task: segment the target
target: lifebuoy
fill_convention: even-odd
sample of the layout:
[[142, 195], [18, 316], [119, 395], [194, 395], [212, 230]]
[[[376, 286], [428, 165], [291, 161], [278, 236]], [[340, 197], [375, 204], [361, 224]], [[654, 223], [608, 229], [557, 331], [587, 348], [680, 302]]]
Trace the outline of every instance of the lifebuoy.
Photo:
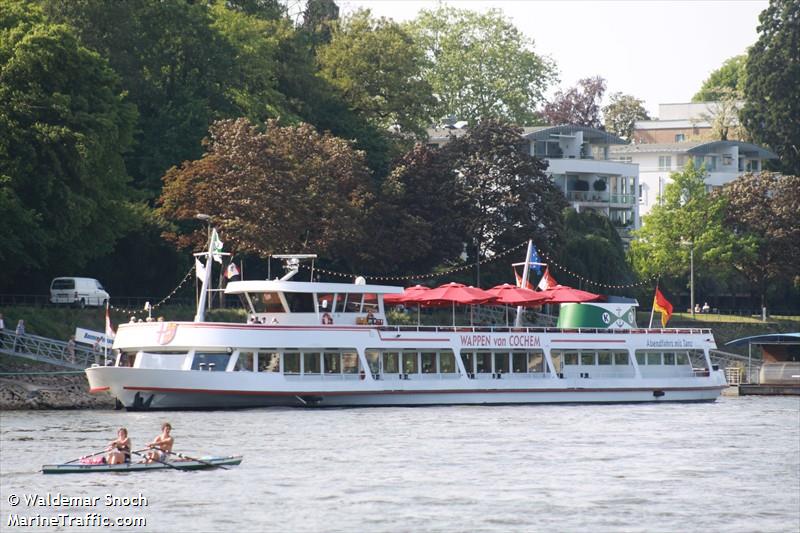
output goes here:
[[330, 313], [324, 313], [321, 318], [321, 321], [323, 325], [332, 325], [333, 323], [333, 319]]

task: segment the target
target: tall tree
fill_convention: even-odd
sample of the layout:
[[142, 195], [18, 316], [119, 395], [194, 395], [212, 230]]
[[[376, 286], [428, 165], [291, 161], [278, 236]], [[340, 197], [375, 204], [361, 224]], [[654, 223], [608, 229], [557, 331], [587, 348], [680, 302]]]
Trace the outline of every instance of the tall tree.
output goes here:
[[106, 61], [80, 44], [73, 32], [66, 26], [45, 23], [39, 9], [21, 2], [9, 2], [0, 9], [0, 26], [3, 37], [0, 42], [0, 210], [11, 223], [2, 227], [12, 246], [0, 255], [3, 282], [59, 274], [84, 268], [88, 261], [112, 249], [115, 242], [128, 226], [130, 214], [128, 200], [132, 197], [122, 156], [131, 145], [136, 112], [125, 96], [117, 77]]
[[422, 77], [421, 69], [425, 62], [424, 52], [398, 23], [384, 18], [374, 19], [368, 10], [359, 10], [335, 25], [330, 43], [318, 48], [317, 55], [320, 65], [320, 75], [340, 91], [351, 109], [381, 129], [394, 127], [407, 134], [423, 135], [431, 120], [432, 109], [435, 103], [430, 86]]
[[635, 269], [641, 276], [664, 275], [684, 278], [690, 271], [690, 256], [693, 252], [696, 271], [702, 267], [713, 269], [720, 265], [711, 260], [720, 248], [727, 244], [726, 233], [723, 228], [723, 204], [707, 192], [706, 183], [707, 172], [704, 167], [697, 167], [690, 160], [682, 171], [672, 173], [661, 200], [643, 220], [643, 225], [636, 233], [630, 251]]
[[496, 118], [519, 124], [532, 124], [537, 117], [535, 110], [544, 99], [544, 93], [556, 76], [554, 64], [550, 59], [536, 54], [533, 50], [534, 42], [521, 33], [498, 9], [481, 13], [441, 6], [434, 10], [423, 10], [409, 26], [416, 39], [424, 48], [431, 63], [424, 74], [440, 103], [438, 115], [442, 117], [450, 116], [474, 124], [483, 119]]
[[[197, 211], [211, 215], [233, 249], [265, 257], [278, 252], [313, 252], [342, 259], [343, 263], [358, 264], [365, 225], [364, 214], [372, 198], [369, 175], [361, 153], [352, 149], [350, 143], [327, 134], [319, 134], [308, 124], [281, 127], [274, 121], [269, 121], [263, 133], [245, 119], [218, 121], [211, 127], [204, 156], [200, 160], [185, 162], [180, 168], [173, 168], [165, 175], [161, 212], [167, 219], [176, 222], [192, 219]], [[180, 228], [168, 236], [182, 246], [204, 242], [203, 230], [188, 231]]]
[[800, 274], [797, 260], [800, 255], [800, 177], [765, 172], [758, 174], [745, 174], [725, 185], [720, 194], [725, 203], [724, 216], [725, 223], [732, 233], [730, 241], [733, 245], [726, 259], [750, 283], [760, 297], [762, 306], [766, 305], [766, 297], [770, 284], [781, 278], [793, 278]]
[[760, 14], [759, 37], [756, 43], [749, 49], [746, 67], [747, 73], [744, 89], [746, 102], [741, 114], [743, 124], [751, 134], [756, 142], [764, 144], [774, 150], [780, 157], [780, 169], [787, 174], [800, 175], [800, 93], [797, 89], [800, 84], [800, 3], [795, 0], [771, 0], [769, 6]]
[[746, 64], [747, 56], [744, 54], [732, 57], [726, 60], [721, 67], [713, 71], [703, 83], [700, 89], [692, 98], [692, 102], [717, 101], [721, 99], [732, 92], [739, 95], [743, 94], [746, 76]]
[[561, 233], [561, 211], [567, 205], [564, 196], [545, 173], [546, 163], [530, 155], [529, 147], [521, 135], [522, 129], [489, 119], [469, 129], [467, 134], [451, 141], [444, 149], [451, 153], [458, 187], [462, 192], [466, 204], [464, 208], [465, 234], [471, 244], [469, 256], [480, 259], [530, 238], [543, 250], [552, 250]]
[[604, 123], [607, 131], [627, 140], [631, 141], [636, 120], [650, 120], [643, 101], [631, 95], [626, 95], [620, 92], [616, 92], [610, 95], [610, 103], [603, 108]]
[[596, 128], [601, 128], [602, 124], [600, 116], [600, 106], [606, 87], [606, 80], [599, 76], [581, 79], [576, 85], [564, 91], [558, 90], [552, 100], [544, 105], [542, 115], [549, 125], [573, 124]]

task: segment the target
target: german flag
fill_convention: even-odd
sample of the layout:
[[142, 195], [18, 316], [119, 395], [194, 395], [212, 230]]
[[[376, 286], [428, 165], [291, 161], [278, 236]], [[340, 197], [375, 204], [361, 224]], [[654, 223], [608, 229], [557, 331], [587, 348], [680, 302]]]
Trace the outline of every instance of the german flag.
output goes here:
[[672, 305], [661, 292], [658, 287], [656, 287], [653, 304], [653, 310], [661, 313], [661, 319], [662, 327], [666, 327], [667, 324], [673, 312], [673, 307]]

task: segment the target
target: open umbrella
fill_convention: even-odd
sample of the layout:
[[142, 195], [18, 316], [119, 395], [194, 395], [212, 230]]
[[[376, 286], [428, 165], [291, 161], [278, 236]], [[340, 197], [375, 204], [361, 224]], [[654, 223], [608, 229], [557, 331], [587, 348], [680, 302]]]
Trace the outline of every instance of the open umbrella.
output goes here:
[[431, 290], [429, 287], [421, 285], [416, 285], [411, 287], [406, 288], [402, 294], [388, 294], [384, 296], [384, 303], [390, 304], [411, 304], [416, 303], [418, 311], [418, 326], [420, 323], [420, 303], [417, 299], [421, 294], [425, 294]]
[[495, 297], [491, 294], [481, 289], [473, 287], [468, 287], [462, 284], [452, 282], [433, 289], [417, 296], [416, 299], [425, 306], [437, 306], [451, 304], [453, 311], [453, 324], [455, 327], [455, 304], [467, 305], [488, 303], [494, 301]]
[[486, 290], [488, 292], [495, 295], [497, 299], [494, 303], [504, 305], [506, 312], [506, 325], [508, 325], [508, 306], [529, 307], [537, 307], [547, 302], [548, 297], [539, 292], [505, 283]]
[[570, 287], [557, 284], [554, 288], [539, 292], [548, 298], [547, 303], [578, 303], [596, 301], [605, 299], [602, 295], [595, 294]]

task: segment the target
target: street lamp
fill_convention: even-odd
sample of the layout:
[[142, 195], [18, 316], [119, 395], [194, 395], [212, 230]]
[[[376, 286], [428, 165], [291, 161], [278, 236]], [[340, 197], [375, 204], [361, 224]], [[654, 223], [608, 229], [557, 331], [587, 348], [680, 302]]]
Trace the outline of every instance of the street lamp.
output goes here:
[[212, 218], [210, 215], [202, 213], [197, 213], [195, 216], [196, 219], [204, 221], [207, 223], [207, 231], [208, 233], [207, 238], [210, 239], [211, 233], [211, 226]]
[[695, 304], [694, 281], [694, 266], [693, 259], [694, 241], [689, 241], [681, 240], [680, 245], [688, 245], [690, 248], [690, 311], [693, 320], [695, 317]]

